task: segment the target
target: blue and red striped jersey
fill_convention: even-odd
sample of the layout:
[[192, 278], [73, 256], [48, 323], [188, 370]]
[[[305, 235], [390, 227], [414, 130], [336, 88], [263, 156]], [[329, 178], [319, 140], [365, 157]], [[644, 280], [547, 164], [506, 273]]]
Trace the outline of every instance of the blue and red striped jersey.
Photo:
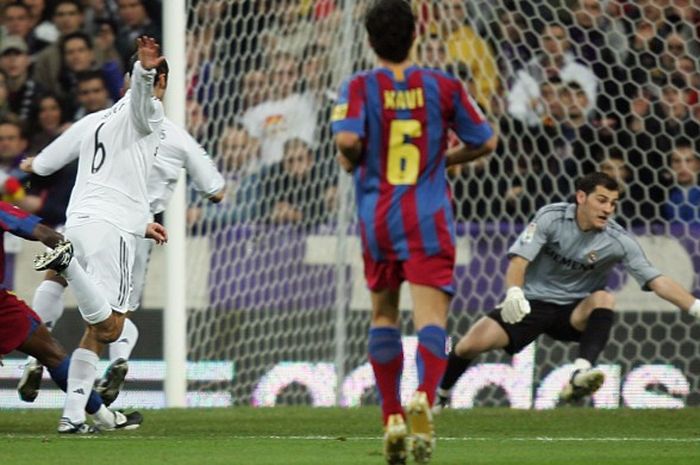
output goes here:
[[404, 71], [404, 76], [395, 76], [388, 68], [378, 68], [353, 75], [342, 85], [332, 116], [332, 132], [353, 132], [363, 140], [363, 155], [354, 175], [356, 201], [364, 251], [369, 252], [374, 260], [405, 260], [414, 253], [431, 256], [454, 247], [454, 223], [450, 190], [446, 177], [444, 155], [447, 148], [448, 130], [452, 130], [464, 143], [480, 146], [493, 136], [493, 131], [475, 102], [466, 92], [460, 81], [439, 70], [411, 66]]
[[18, 236], [28, 238], [33, 238], [33, 231], [35, 227], [41, 220], [40, 218], [22, 210], [4, 201], [0, 201], [0, 282], [4, 281], [5, 261], [4, 244], [2, 238], [2, 232], [6, 231]]

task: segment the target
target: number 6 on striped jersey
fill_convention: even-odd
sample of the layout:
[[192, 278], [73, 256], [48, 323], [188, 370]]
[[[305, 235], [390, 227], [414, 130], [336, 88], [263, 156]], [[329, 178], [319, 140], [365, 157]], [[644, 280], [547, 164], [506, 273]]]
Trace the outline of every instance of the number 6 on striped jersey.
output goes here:
[[406, 143], [406, 137], [415, 138], [420, 137], [422, 133], [422, 128], [419, 120], [395, 120], [391, 122], [390, 130], [389, 145], [387, 164], [387, 179], [390, 184], [395, 185], [415, 185], [418, 179], [420, 164], [420, 149], [415, 145], [410, 143]]

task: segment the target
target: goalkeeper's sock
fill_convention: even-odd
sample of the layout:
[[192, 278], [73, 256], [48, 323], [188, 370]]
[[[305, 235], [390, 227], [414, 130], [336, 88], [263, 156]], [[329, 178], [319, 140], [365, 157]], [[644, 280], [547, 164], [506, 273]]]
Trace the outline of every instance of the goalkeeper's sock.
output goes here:
[[63, 295], [65, 288], [57, 282], [50, 280], [44, 280], [39, 285], [35, 291], [32, 302], [32, 308], [40, 317], [49, 330], [53, 329], [56, 323], [61, 317], [64, 311], [64, 302]]
[[462, 358], [456, 354], [454, 348], [453, 348], [448, 356], [447, 366], [440, 385], [441, 392], [450, 392], [458, 380], [468, 368], [472, 360]]
[[614, 313], [611, 309], [603, 308], [596, 308], [591, 313], [588, 319], [586, 328], [583, 332], [580, 340], [579, 351], [579, 357], [589, 361], [591, 365], [595, 365], [598, 357], [604, 348], [608, 340], [613, 322]]
[[109, 353], [110, 363], [120, 358], [125, 360], [129, 360], [130, 355], [134, 347], [138, 340], [139, 335], [139, 331], [137, 327], [130, 318], [125, 318], [122, 332], [118, 339], [109, 345]]
[[419, 385], [417, 389], [419, 391], [425, 392], [430, 406], [434, 404], [436, 389], [445, 371], [447, 363], [447, 356], [445, 352], [447, 335], [445, 329], [436, 325], [428, 325], [418, 331], [418, 345], [416, 355], [416, 361]]
[[369, 339], [368, 344], [369, 360], [374, 372], [382, 408], [383, 422], [386, 426], [388, 416], [395, 414], [403, 414], [400, 396], [400, 382], [403, 366], [403, 351], [400, 331], [393, 327], [372, 327], [369, 331]]

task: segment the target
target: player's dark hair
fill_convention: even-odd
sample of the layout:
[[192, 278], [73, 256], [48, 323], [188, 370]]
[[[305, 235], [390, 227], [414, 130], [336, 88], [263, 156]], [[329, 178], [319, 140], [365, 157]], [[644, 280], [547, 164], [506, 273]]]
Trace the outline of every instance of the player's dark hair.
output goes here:
[[576, 181], [575, 186], [576, 191], [582, 191], [587, 195], [588, 195], [595, 191], [597, 186], [601, 186], [608, 190], [620, 192], [620, 188], [619, 183], [613, 178], [602, 172], [594, 172], [586, 175]]
[[370, 45], [378, 56], [383, 59], [396, 63], [403, 62], [408, 56], [413, 43], [415, 28], [415, 19], [409, 2], [405, 0], [374, 0], [367, 10], [365, 17], [365, 26], [369, 36]]
[[[163, 62], [156, 67], [157, 76], [164, 75], [167, 81], [169, 73], [169, 66], [167, 60], [163, 60]], [[135, 64], [138, 60], [138, 51], [131, 56], [129, 61], [127, 71], [128, 69], [128, 74], [131, 78]]]

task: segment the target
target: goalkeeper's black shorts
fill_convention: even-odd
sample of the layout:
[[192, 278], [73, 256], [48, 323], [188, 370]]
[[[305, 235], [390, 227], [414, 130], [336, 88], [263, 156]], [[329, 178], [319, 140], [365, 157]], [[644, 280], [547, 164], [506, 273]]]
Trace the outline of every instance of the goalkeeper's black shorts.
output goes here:
[[542, 334], [546, 334], [556, 340], [563, 341], [579, 341], [582, 333], [573, 327], [570, 322], [570, 315], [581, 300], [565, 305], [560, 305], [542, 301], [530, 300], [531, 312], [518, 323], [510, 324], [503, 321], [500, 314], [500, 309], [494, 309], [487, 316], [498, 322], [509, 336], [509, 342], [504, 350], [512, 355], [519, 352]]

